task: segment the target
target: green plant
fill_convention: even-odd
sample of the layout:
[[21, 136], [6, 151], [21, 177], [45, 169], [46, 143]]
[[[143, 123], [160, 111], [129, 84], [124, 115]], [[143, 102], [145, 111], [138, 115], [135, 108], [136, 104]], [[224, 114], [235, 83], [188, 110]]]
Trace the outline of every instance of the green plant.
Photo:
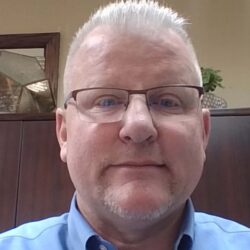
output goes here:
[[224, 86], [220, 83], [224, 80], [223, 79], [219, 74], [220, 70], [215, 70], [211, 68], [207, 68], [201, 67], [202, 78], [204, 90], [207, 94], [207, 92], [212, 92], [218, 87], [224, 88]]

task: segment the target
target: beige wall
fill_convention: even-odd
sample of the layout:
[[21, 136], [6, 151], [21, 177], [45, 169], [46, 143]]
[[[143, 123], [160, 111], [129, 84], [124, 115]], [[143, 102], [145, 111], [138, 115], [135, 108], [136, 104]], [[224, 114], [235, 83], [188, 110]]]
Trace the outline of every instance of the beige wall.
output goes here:
[[[224, 81], [225, 88], [215, 92], [226, 99], [230, 107], [250, 107], [250, 79], [248, 75], [250, 72], [250, 0], [219, 0], [215, 1], [207, 0], [167, 0], [168, 4], [189, 19], [192, 24], [189, 28], [192, 39], [197, 51], [200, 62], [203, 66], [208, 66], [221, 70]], [[61, 40], [60, 57], [58, 105], [61, 105], [63, 101], [63, 94], [62, 77], [67, 51], [72, 37], [78, 28], [97, 7], [101, 4], [109, 2], [104, 0], [92, 0], [90, 1], [82, 0], [13, 0], [1, 1], [0, 2], [1, 15], [0, 16], [0, 34], [19, 33], [52, 32], [61, 32]]]

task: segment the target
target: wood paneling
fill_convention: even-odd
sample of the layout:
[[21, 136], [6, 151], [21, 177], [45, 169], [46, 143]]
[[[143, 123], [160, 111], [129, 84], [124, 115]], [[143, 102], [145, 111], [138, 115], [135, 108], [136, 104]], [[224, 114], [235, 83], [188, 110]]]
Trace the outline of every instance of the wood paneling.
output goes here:
[[19, 162], [20, 148], [21, 138], [21, 122], [5, 121], [0, 123], [0, 178], [0, 232], [6, 230], [15, 226], [15, 219], [16, 205], [17, 193], [18, 182]]
[[212, 128], [210, 141], [207, 150], [207, 157], [202, 178], [193, 196], [193, 200], [197, 209], [197, 210], [204, 211], [217, 215], [235, 220], [250, 227], [250, 118], [249, 114], [244, 116], [217, 116], [212, 118]]
[[56, 138], [55, 129], [55, 121], [26, 121], [23, 125], [22, 155], [20, 169], [20, 175], [19, 190], [17, 210], [17, 225], [21, 224], [28, 221], [34, 220], [56, 215], [68, 211], [73, 192], [73, 186], [69, 178], [66, 165], [62, 163], [59, 157], [59, 146]]

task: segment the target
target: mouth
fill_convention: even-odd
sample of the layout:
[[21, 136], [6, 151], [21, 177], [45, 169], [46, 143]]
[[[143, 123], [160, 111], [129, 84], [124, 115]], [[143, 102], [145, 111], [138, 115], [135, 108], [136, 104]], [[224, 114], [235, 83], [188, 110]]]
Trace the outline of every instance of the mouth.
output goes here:
[[155, 167], [160, 168], [165, 166], [165, 164], [153, 161], [124, 161], [126, 162], [121, 162], [117, 164], [113, 164], [112, 166], [115, 167], [119, 167], [136, 168], [144, 168]]
[[143, 187], [144, 190], [145, 185], [149, 186], [150, 185], [158, 185], [159, 180], [165, 179], [167, 171], [166, 165], [160, 162], [150, 161], [124, 161], [117, 164], [111, 165], [108, 172], [111, 177], [113, 183], [115, 183], [120, 187], [128, 184], [133, 186], [130, 187]]

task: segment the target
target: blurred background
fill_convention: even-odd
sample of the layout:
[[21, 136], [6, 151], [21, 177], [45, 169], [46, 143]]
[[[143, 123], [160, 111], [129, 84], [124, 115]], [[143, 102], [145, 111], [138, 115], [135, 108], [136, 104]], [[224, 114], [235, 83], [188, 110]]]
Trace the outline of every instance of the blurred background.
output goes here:
[[[158, 1], [171, 7], [187, 18], [190, 24], [188, 29], [197, 53], [201, 66], [220, 70], [220, 74], [223, 79], [222, 83], [225, 88], [216, 88], [214, 93], [226, 100], [228, 108], [235, 108], [250, 107], [250, 80], [249, 76], [250, 70], [250, 0], [219, 0], [215, 1], [207, 0], [169, 0], [167, 1]], [[62, 107], [63, 101], [63, 73], [67, 52], [73, 35], [94, 10], [100, 6], [109, 2], [104, 0], [42, 0], [9, 0], [0, 2], [1, 15], [0, 18], [0, 34], [55, 32], [61, 32], [61, 37], [59, 71], [58, 96], [57, 105]]]

